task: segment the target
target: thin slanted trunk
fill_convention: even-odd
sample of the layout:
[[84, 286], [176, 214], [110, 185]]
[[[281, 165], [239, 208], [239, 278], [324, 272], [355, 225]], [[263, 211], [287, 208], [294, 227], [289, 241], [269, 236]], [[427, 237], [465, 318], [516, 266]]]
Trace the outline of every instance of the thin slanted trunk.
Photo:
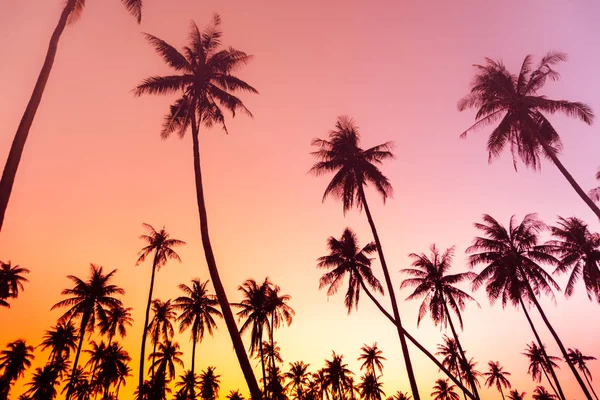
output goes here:
[[528, 312], [522, 299], [520, 298], [519, 300], [529, 324], [532, 330], [544, 357], [547, 367], [551, 374], [555, 384], [556, 384], [556, 388], [546, 373], [545, 368], [542, 368], [546, 377], [554, 391], [560, 399], [565, 400], [565, 396], [563, 392], [557, 377], [549, 359], [543, 343], [534, 325]]
[[[247, 355], [239, 332], [224, 288], [220, 278], [214, 255], [210, 241], [202, 181], [199, 146], [199, 140], [198, 136], [199, 126], [196, 122], [196, 117], [195, 112], [192, 112], [192, 130], [193, 150], [196, 190], [197, 199], [200, 222], [200, 229], [205, 256], [209, 270], [210, 275], [228, 331], [232, 341], [236, 355], [253, 400], [262, 400], [262, 395]], [[195, 102], [192, 109], [195, 110]]]
[[543, 320], [559, 347], [561, 351], [563, 358], [567, 363], [578, 382], [587, 399], [588, 400], [593, 400], [591, 395], [588, 390], [580, 375], [574, 365], [570, 360], [567, 352], [565, 347], [553, 327], [550, 323], [536, 297], [528, 281], [526, 285], [531, 298], [539, 312]]
[[504, 396], [501, 384], [499, 386], [499, 390], [501, 394], [502, 400], [505, 400], [505, 396]]
[[55, 59], [60, 38], [66, 26], [69, 16], [76, 4], [76, 0], [69, 0], [62, 12], [57, 25], [51, 37], [49, 45], [43, 65], [28, 103], [25, 110], [12, 143], [0, 182], [0, 231], [1, 231], [8, 203], [20, 161], [31, 126], [40, 103]]
[[[193, 343], [192, 350], [191, 372], [192, 377], [193, 381], [195, 383], [195, 356], [197, 341], [197, 335], [195, 331], [193, 331], [192, 336]], [[195, 400], [195, 385], [196, 384], [193, 384], [191, 388], [191, 396], [192, 400]]]
[[[468, 364], [466, 357], [457, 333], [453, 324], [451, 316], [446, 302], [442, 299], [447, 317], [450, 325], [451, 330], [460, 352], [460, 356], [463, 361], [465, 366], [469, 365]], [[466, 374], [470, 385], [473, 391], [473, 393], [476, 399], [479, 399], [479, 395], [476, 387], [476, 383], [472, 374]]]
[[143, 386], [144, 380], [144, 376], [145, 348], [147, 336], [148, 327], [150, 311], [151, 304], [154, 285], [157, 262], [158, 248], [156, 250], [153, 262], [151, 279], [149, 292], [145, 314], [145, 318], [143, 328], [141, 348], [140, 355], [140, 362], [138, 387], [141, 391]]
[[[451, 379], [453, 383], [457, 385], [463, 392], [467, 396], [471, 399], [475, 400], [474, 395], [463, 385], [462, 381], [451, 373], [436, 357], [425, 348], [411, 335], [403, 328], [402, 329], [403, 334], [424, 354], [447, 376]], [[382, 313], [385, 316], [395, 325], [397, 325], [393, 317], [380, 303], [372, 294], [361, 279], [360, 283], [362, 288], [371, 300], [378, 308]]]
[[90, 318], [89, 314], [84, 314], [81, 321], [80, 334], [78, 346], [74, 362], [73, 363], [71, 374], [69, 381], [69, 389], [67, 390], [67, 394], [65, 398], [67, 400], [69, 400], [73, 390], [73, 384], [72, 384], [74, 376], [76, 372], [81, 352], [83, 344], [85, 333], [89, 319]]
[[587, 373], [586, 375], [585, 371], [582, 371], [583, 374], [587, 383], [593, 394], [596, 399], [597, 400], [598, 400], [598, 397], [589, 379], [588, 378]]
[[264, 359], [264, 353], [262, 339], [263, 330], [261, 326], [260, 328], [259, 335], [260, 340], [259, 349], [261, 364], [262, 373], [263, 379], [263, 392], [266, 397], [267, 391], [267, 386], [266, 373]]
[[359, 186], [359, 191], [366, 215], [374, 237], [378, 254], [383, 270], [392, 307], [395, 323], [400, 341], [402, 350], [403, 358], [404, 358], [412, 393], [414, 400], [420, 400], [420, 397], [412, 364], [401, 321], [393, 285], [391, 279], [384, 256], [381, 244], [367, 201], [364, 191], [362, 186]]
[[275, 358], [274, 337], [274, 312], [272, 312], [271, 315], [271, 325], [269, 333], [269, 337], [271, 346], [270, 363], [271, 367], [271, 378], [270, 376], [271, 384], [273, 385], [275, 381], [276, 377], [275, 364]]

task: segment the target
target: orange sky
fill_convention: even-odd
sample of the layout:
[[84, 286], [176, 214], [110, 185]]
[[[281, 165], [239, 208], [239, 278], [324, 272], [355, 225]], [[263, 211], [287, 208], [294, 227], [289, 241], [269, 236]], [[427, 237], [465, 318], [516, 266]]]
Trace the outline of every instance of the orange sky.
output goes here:
[[[20, 337], [35, 345], [61, 312], [49, 310], [67, 284], [66, 274], [87, 276], [90, 261], [118, 271], [115, 282], [126, 289], [125, 305], [134, 308], [136, 321], [124, 342], [135, 361], [131, 365], [135, 372], [143, 315], [150, 275], [149, 264], [134, 267], [143, 222], [166, 227], [173, 236], [189, 243], [179, 251], [183, 264], [171, 263], [157, 274], [156, 298], [178, 297], [177, 284], [209, 277], [201, 247], [195, 200], [190, 137], [161, 141], [158, 134], [162, 117], [173, 97], [134, 98], [131, 89], [145, 77], [169, 71], [139, 32], [149, 32], [180, 48], [185, 44], [189, 19], [204, 27], [215, 10], [222, 15], [225, 42], [257, 56], [239, 75], [261, 91], [259, 96], [242, 96], [256, 118], [241, 117], [229, 122], [230, 136], [218, 130], [201, 132], [201, 148], [212, 242], [230, 300], [240, 300], [235, 288], [246, 278], [264, 279], [267, 275], [291, 296], [296, 315], [291, 327], [275, 332], [286, 363], [303, 359], [316, 371], [335, 349], [358, 375], [360, 345], [377, 341], [385, 355], [384, 388], [387, 394], [409, 389], [395, 329], [363, 298], [359, 312], [347, 318], [340, 295], [329, 299], [319, 288], [315, 259], [326, 253], [326, 239], [351, 225], [365, 244], [371, 236], [365, 217], [353, 211], [344, 217], [339, 201], [320, 202], [328, 177], [318, 179], [306, 174], [312, 164], [310, 139], [325, 136], [339, 114], [353, 115], [361, 129], [364, 146], [394, 140], [397, 159], [382, 167], [396, 189], [393, 198], [385, 206], [371, 193], [373, 211], [396, 287], [403, 277], [395, 271], [409, 266], [408, 253], [426, 251], [433, 241], [441, 248], [457, 245], [455, 271], [464, 270], [464, 251], [477, 231], [471, 226], [485, 212], [505, 222], [513, 214], [536, 212], [549, 224], [559, 215], [583, 217], [596, 231], [600, 228], [594, 217], [554, 167], [545, 163], [541, 174], [522, 169], [516, 175], [507, 156], [488, 166], [485, 145], [487, 130], [462, 141], [457, 136], [472, 123], [473, 112], [457, 113], [456, 101], [467, 92], [473, 73], [471, 64], [483, 62], [483, 57], [502, 58], [513, 72], [528, 52], [538, 58], [551, 48], [568, 52], [570, 60], [559, 67], [563, 80], [547, 84], [546, 95], [583, 101], [600, 111], [598, 64], [600, 31], [596, 18], [600, 5], [590, 1], [466, 2], [385, 2], [337, 1], [319, 2], [146, 0], [142, 25], [138, 27], [118, 1], [89, 1], [82, 19], [63, 34], [55, 66], [27, 143], [0, 239], [0, 258], [31, 269], [29, 285], [10, 310], [1, 309], [0, 346]], [[41, 64], [64, 0], [1, 1], [0, 26], [0, 159], [4, 160]], [[522, 350], [533, 338], [522, 312], [489, 305], [482, 290], [474, 295], [483, 307], [467, 306], [463, 345], [484, 370], [488, 360], [499, 360], [512, 375], [512, 385], [530, 394], [533, 389]], [[566, 345], [600, 357], [598, 305], [589, 302], [581, 285], [572, 299], [541, 302]], [[594, 187], [600, 141], [596, 127], [559, 117], [551, 118], [564, 140], [562, 160], [585, 189]], [[197, 368], [215, 365], [221, 376], [221, 397], [237, 387], [247, 392], [222, 321], [216, 335], [198, 346]], [[433, 352], [442, 334], [428, 319], [416, 329], [418, 302], [400, 304], [405, 326]], [[438, 372], [434, 365], [411, 347], [422, 397], [428, 396]], [[559, 373], [569, 399], [582, 397], [565, 363]], [[535, 319], [552, 354], [559, 351], [534, 311]], [[187, 333], [175, 337], [184, 348], [186, 365], [191, 346]], [[131, 398], [135, 385], [134, 377], [122, 391], [124, 398]], [[600, 361], [589, 365], [593, 374], [600, 376]], [[34, 367], [46, 362], [45, 354], [37, 354]]]

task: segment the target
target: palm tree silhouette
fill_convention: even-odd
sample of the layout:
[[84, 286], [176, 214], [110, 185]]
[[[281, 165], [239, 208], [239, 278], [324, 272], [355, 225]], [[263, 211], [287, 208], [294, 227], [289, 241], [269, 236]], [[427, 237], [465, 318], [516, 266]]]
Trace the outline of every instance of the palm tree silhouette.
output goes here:
[[200, 386], [201, 398], [204, 400], [214, 400], [218, 398], [218, 394], [220, 387], [220, 375], [215, 375], [215, 367], [209, 366], [206, 370], [201, 373], [200, 378]]
[[131, 327], [133, 323], [133, 319], [131, 315], [132, 308], [127, 308], [120, 306], [116, 306], [106, 310], [105, 313], [100, 315], [99, 325], [99, 334], [108, 336], [108, 346], [110, 346], [114, 337], [118, 333], [123, 339], [126, 335], [127, 326]]
[[501, 394], [503, 400], [506, 398], [503, 393], [502, 386], [510, 390], [511, 386], [509, 380], [505, 377], [511, 375], [510, 372], [504, 371], [502, 366], [497, 362], [489, 361], [488, 363], [489, 371], [482, 373], [487, 377], [485, 383], [489, 388], [495, 384], [497, 389]]
[[384, 398], [385, 394], [382, 388], [382, 383], [378, 381], [378, 377], [372, 372], [368, 372], [361, 377], [361, 382], [357, 386], [361, 399], [366, 400], [380, 400]]
[[366, 369], [366, 371], [371, 373], [375, 375], [377, 370], [381, 374], [383, 370], [383, 365], [382, 361], [387, 360], [382, 354], [382, 351], [378, 347], [376, 342], [371, 346], [364, 344], [361, 348], [361, 353], [357, 360], [360, 361], [364, 361], [360, 368], [361, 370]]
[[550, 227], [552, 234], [555, 239], [547, 242], [547, 244], [552, 250], [554, 255], [558, 258], [555, 273], [566, 273], [570, 271], [570, 276], [565, 289], [565, 296], [571, 296], [574, 292], [575, 285], [580, 278], [582, 278], [590, 301], [593, 295], [597, 301], [600, 302], [600, 271], [599, 267], [600, 259], [600, 235], [591, 233], [588, 228], [586, 223], [576, 217], [566, 218], [559, 217], [558, 225]]
[[438, 344], [438, 350], [435, 354], [443, 357], [442, 364], [451, 372], [457, 376], [461, 376], [462, 375], [460, 362], [461, 358], [456, 340], [447, 336], [448, 335], [443, 335], [444, 344]]
[[[121, 301], [113, 296], [118, 295], [122, 295], [125, 293], [123, 289], [110, 283], [110, 282], [117, 270], [112, 270], [109, 274], [104, 274], [102, 267], [91, 264], [89, 280], [85, 281], [75, 276], [71, 275], [66, 277], [74, 283], [73, 289], [64, 289], [61, 294], [70, 297], [57, 303], [51, 308], [52, 310], [64, 307], [70, 307], [60, 319], [59, 322], [70, 321], [75, 318], [80, 318], [79, 335], [79, 341], [75, 358], [72, 369], [72, 375], [77, 369], [80, 355], [84, 339], [85, 333], [88, 332], [92, 333], [96, 325], [96, 320], [103, 318], [107, 308], [113, 308], [122, 305]], [[71, 392], [67, 391], [66, 400], [70, 399]]]
[[581, 351], [577, 349], [568, 348], [568, 356], [571, 363], [577, 366], [584, 376], [588, 385], [592, 391], [597, 400], [599, 400], [592, 385], [591, 384], [592, 376], [586, 364], [587, 360], [588, 361], [596, 360], [596, 357], [583, 355]]
[[309, 364], [307, 364], [302, 361], [297, 361], [299, 362], [289, 363], [290, 367], [289, 371], [285, 372], [282, 376], [290, 381], [285, 385], [285, 389], [289, 390], [295, 400], [305, 400], [305, 388], [309, 385], [310, 375], [308, 371]]
[[[161, 339], [166, 342], [172, 340], [174, 333], [174, 329], [172, 323], [176, 318], [175, 308], [170, 299], [164, 302], [156, 298], [152, 303], [153, 318], [151, 319], [147, 329], [151, 334], [151, 341], [153, 345], [153, 353], [156, 353], [156, 348]], [[151, 372], [153, 378], [154, 376], [154, 367], [151, 367]], [[150, 364], [154, 365], [154, 358]]]
[[360, 147], [360, 136], [356, 124], [349, 117], [338, 117], [334, 130], [330, 132], [329, 140], [315, 139], [311, 143], [320, 149], [312, 153], [318, 160], [310, 171], [318, 176], [325, 173], [334, 172], [334, 176], [324, 192], [323, 200], [330, 195], [338, 197], [342, 200], [344, 213], [355, 206], [360, 210], [364, 209], [367, 218], [372, 231], [391, 301], [394, 319], [397, 329], [413, 395], [416, 400], [420, 400], [417, 384], [401, 322], [393, 285], [384, 256], [381, 243], [369, 208], [364, 189], [370, 183], [382, 197], [384, 202], [392, 193], [392, 187], [388, 179], [379, 169], [377, 165], [387, 159], [394, 158], [391, 149], [393, 145], [389, 142], [364, 150]]
[[[470, 300], [479, 305], [469, 294], [453, 286], [466, 280], [473, 280], [477, 275], [471, 272], [466, 272], [450, 275], [446, 273], [451, 269], [454, 252], [454, 247], [447, 249], [442, 255], [433, 243], [430, 248], [431, 258], [424, 254], [411, 253], [409, 257], [413, 260], [412, 266], [416, 268], [403, 269], [400, 271], [414, 277], [403, 280], [400, 288], [415, 287], [414, 291], [406, 300], [410, 300], [424, 297], [420, 308], [417, 322], [417, 326], [428, 311], [435, 325], [440, 324], [445, 327], [449, 324], [460, 353], [461, 360], [466, 363], [466, 358], [451, 317], [450, 307], [459, 319], [461, 330], [463, 326], [461, 312], [465, 307], [465, 301]], [[475, 397], [479, 398], [476, 383], [471, 379], [467, 379]]]
[[147, 334], [149, 329], [149, 318], [155, 279], [155, 274], [157, 270], [166, 265], [167, 261], [171, 259], [181, 262], [179, 255], [172, 249], [175, 247], [185, 245], [185, 242], [177, 239], [172, 239], [164, 227], [160, 231], [156, 231], [151, 225], [144, 223], [143, 226], [147, 230], [148, 234], [141, 235], [140, 237], [147, 245], [140, 250], [136, 266], [143, 262], [149, 255], [153, 254], [152, 272], [149, 292], [145, 314], [145, 318], [143, 327], [140, 357], [139, 379], [138, 383], [140, 387], [143, 385], [144, 375], [145, 347]]
[[515, 389], [509, 392], [508, 399], [511, 400], [524, 400], [525, 398], [526, 392], [519, 392], [519, 391]]
[[[274, 331], [285, 324], [289, 326], [292, 322], [293, 317], [295, 313], [293, 309], [287, 303], [291, 300], [291, 296], [286, 294], [280, 294], [281, 288], [277, 285], [272, 284], [270, 287], [267, 297], [267, 309], [270, 315], [270, 322], [269, 337], [271, 349], [275, 350]], [[274, 350], [270, 355], [270, 365], [272, 373], [276, 371], [275, 354]], [[270, 377], [272, 381], [275, 377]]]
[[172, 105], [160, 135], [165, 139], [175, 132], [182, 138], [186, 130], [191, 126], [192, 134], [196, 191], [202, 240], [210, 275], [239, 363], [254, 400], [262, 397], [233, 316], [218, 270], [210, 241], [201, 170], [199, 144], [199, 130], [202, 125], [209, 128], [215, 125], [222, 126], [226, 131], [224, 109], [232, 112], [233, 117], [238, 110], [251, 114], [241, 100], [231, 93], [240, 91], [258, 93], [256, 89], [232, 74], [238, 68], [249, 62], [252, 56], [233, 48], [220, 49], [222, 33], [220, 26], [221, 20], [218, 14], [215, 14], [211, 25], [201, 32], [193, 21], [191, 25], [190, 45], [184, 49], [185, 56], [163, 40], [151, 35], [145, 35], [167, 64], [181, 74], [160, 77], [156, 76], [148, 78], [136, 88], [136, 95], [181, 93], [181, 97]]
[[349, 370], [347, 364], [343, 363], [343, 355], [339, 355], [332, 351], [332, 360], [325, 360], [325, 366], [323, 369], [324, 379], [323, 383], [326, 388], [330, 388], [333, 400], [341, 400], [345, 399], [344, 393], [349, 389], [352, 389], [351, 375], [353, 375], [352, 371]]
[[463, 379], [468, 382], [473, 382], [473, 387], [481, 387], [478, 379], [482, 376], [481, 372], [476, 370], [475, 368], [478, 363], [473, 360], [473, 358], [466, 360], [466, 353], [464, 358], [459, 359], [462, 375]]
[[188, 370], [184, 372], [184, 374], [180, 375], [179, 380], [176, 384], [176, 388], [179, 390], [176, 393], [176, 397], [185, 400], [196, 398], [195, 397], [196, 390], [199, 386], [200, 382], [198, 376], [190, 370]]
[[433, 387], [434, 391], [430, 394], [434, 400], [459, 400], [460, 396], [454, 391], [455, 385], [450, 385], [447, 379], [438, 379]]
[[[85, 5], [85, 1], [79, 0], [68, 0], [62, 12], [57, 25], [51, 37], [49, 45], [43, 65], [24, 113], [18, 127], [10, 149], [0, 182], [0, 231], [1, 231], [8, 203], [20, 161], [31, 126], [40, 103], [55, 59], [60, 38], [67, 24], [75, 22], [81, 14]], [[139, 24], [141, 22], [142, 0], [121, 0], [124, 5], [129, 12], [136, 17]]]
[[554, 385], [547, 372], [556, 369], [554, 368], [559, 368], [555, 361], [559, 361], [559, 358], [547, 354], [543, 345], [538, 347], [533, 341], [532, 343], [527, 345], [526, 352], [522, 354], [527, 357], [529, 361], [528, 374], [531, 374], [533, 380], [537, 382], [541, 382], [542, 372], [556, 394], [560, 393], [557, 390], [557, 380], [553, 375]]
[[557, 399], [557, 396], [550, 393], [542, 386], [538, 386], [534, 391], [532, 398], [534, 400], [553, 400]]
[[[567, 359], [566, 349], [555, 330], [550, 323], [536, 297], [542, 292], [553, 297], [552, 289], [561, 290], [550, 275], [540, 266], [540, 262], [554, 264], [558, 261], [552, 255], [552, 250], [549, 246], [539, 245], [539, 234], [547, 227], [533, 214], [527, 214], [520, 224], [513, 215], [508, 230], [488, 214], [483, 216], [484, 223], [476, 223], [475, 227], [483, 232], [486, 237], [476, 237], [466, 252], [473, 253], [469, 257], [469, 263], [471, 267], [481, 264], [487, 265], [473, 281], [473, 289], [476, 290], [485, 283], [488, 297], [491, 303], [501, 297], [503, 308], [509, 301], [515, 306], [520, 304], [525, 314], [540, 347], [544, 347], [527, 311], [525, 301], [534, 304], [550, 332], [560, 348], [564, 358]], [[592, 400], [586, 386], [573, 365], [568, 362], [570, 368], [588, 400]], [[564, 394], [556, 378], [559, 398], [565, 400]], [[555, 377], [554, 370], [550, 368], [551, 375]]]
[[[192, 279], [192, 288], [184, 284], [178, 285], [179, 289], [183, 291], [185, 295], [175, 299], [174, 304], [175, 308], [182, 312], [177, 319], [180, 323], [180, 333], [191, 327], [192, 351], [191, 374], [195, 377], [195, 358], [196, 344], [204, 338], [205, 329], [212, 336], [216, 323], [213, 316], [223, 317], [221, 313], [216, 307], [218, 303], [216, 296], [209, 293], [207, 287], [208, 281], [202, 282], [198, 279]], [[191, 389], [192, 389], [191, 396], [195, 400], [195, 392], [192, 384]]]
[[244, 396], [238, 391], [240, 390], [231, 390], [229, 394], [225, 397], [229, 400], [245, 400]]
[[77, 400], [86, 400], [90, 398], [93, 393], [93, 388], [89, 379], [87, 372], [86, 373], [82, 367], [78, 367], [73, 375], [73, 379], [68, 382], [67, 383], [62, 390], [61, 393], [63, 393], [70, 390], [73, 397]]
[[389, 399], [386, 400], [412, 400], [412, 396], [411, 396], [406, 393], [400, 392], [402, 391], [398, 391], [392, 396], [387, 398]]
[[131, 375], [130, 373], [131, 369], [127, 366], [131, 359], [126, 350], [116, 342], [112, 342], [103, 353], [103, 356], [98, 366], [98, 372], [97, 379], [99, 384], [103, 389], [103, 400], [109, 400], [109, 390], [112, 385], [118, 385], [125, 380], [126, 377]]
[[10, 260], [6, 263], [0, 261], [0, 306], [11, 307], [10, 306], [7, 300], [10, 298], [17, 298], [20, 291], [24, 291], [24, 286], [23, 284], [29, 280], [22, 275], [29, 273], [29, 270], [18, 265], [12, 266]]
[[486, 58], [486, 65], [475, 65], [477, 72], [469, 94], [462, 98], [458, 104], [459, 112], [472, 107], [477, 109], [476, 122], [460, 136], [465, 138], [467, 133], [484, 126], [500, 121], [488, 138], [487, 145], [490, 161], [501, 154], [509, 146], [516, 171], [518, 158], [527, 166], [536, 170], [540, 168], [540, 156], [548, 157], [552, 161], [575, 190], [596, 215], [600, 219], [600, 209], [586, 194], [558, 158], [562, 145], [559, 134], [551, 124], [545, 114], [561, 113], [567, 116], [577, 118], [589, 125], [593, 123], [594, 115], [590, 107], [584, 103], [550, 99], [538, 93], [548, 79], [556, 80], [560, 77], [554, 67], [558, 62], [566, 61], [568, 55], [558, 52], [549, 52], [541, 60], [537, 68], [533, 69], [532, 55], [526, 55], [518, 75], [511, 74], [501, 62]]
[[0, 369], [3, 373], [0, 377], [0, 396], [3, 398], [8, 398], [9, 391], [13, 382], [24, 376], [25, 371], [29, 368], [34, 357], [33, 353], [34, 347], [26, 344], [25, 340], [21, 339], [8, 343], [6, 349], [0, 351]]
[[76, 327], [71, 321], [63, 322], [58, 321], [57, 325], [46, 331], [42, 342], [39, 347], [43, 350], [50, 348], [50, 356], [49, 363], [52, 364], [58, 359], [68, 360], [72, 351], [76, 351], [77, 347], [77, 339], [78, 339]]
[[[41, 368], [36, 368], [33, 374], [30, 382], [26, 384], [29, 388], [24, 394], [33, 400], [52, 400], [56, 397], [57, 393], [55, 386], [57, 380], [62, 372], [60, 368], [60, 364], [54, 363], [56, 364], [48, 364]], [[72, 393], [73, 385], [69, 385], [70, 392]]]
[[[98, 366], [105, 358], [105, 354], [108, 349], [107, 345], [103, 340], [99, 343], [93, 340], [89, 344], [90, 348], [83, 351], [84, 353], [88, 354], [88, 360], [84, 367], [91, 366], [91, 371], [90, 384], [93, 391], [98, 393], [102, 387], [98, 385], [97, 374]], [[73, 383], [74, 388], [77, 383]]]
[[184, 354], [179, 350], [180, 346], [177, 342], [167, 341], [168, 342], [158, 344], [158, 348], [156, 352], [151, 354], [148, 358], [154, 360], [152, 367], [157, 369], [157, 375], [162, 375], [167, 382], [176, 377], [175, 376], [175, 363], [182, 367], [184, 366], [183, 361], [179, 358]]

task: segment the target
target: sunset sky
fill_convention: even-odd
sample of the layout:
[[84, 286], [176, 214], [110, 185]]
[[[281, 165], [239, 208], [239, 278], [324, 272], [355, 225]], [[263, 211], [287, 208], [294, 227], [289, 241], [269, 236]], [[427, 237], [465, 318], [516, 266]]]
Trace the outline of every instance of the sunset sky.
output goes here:
[[[211, 237], [217, 261], [230, 301], [241, 300], [237, 287], [247, 278], [270, 278], [289, 294], [296, 313], [293, 324], [274, 333], [285, 363], [302, 360], [315, 372], [334, 351], [341, 354], [359, 379], [359, 347], [377, 342], [387, 358], [383, 378], [386, 395], [410, 389], [395, 328], [363, 297], [358, 311], [347, 317], [342, 294], [329, 298], [318, 287], [317, 258], [326, 254], [326, 239], [352, 226], [363, 245], [372, 239], [365, 215], [353, 210], [344, 216], [340, 201], [320, 199], [330, 176], [317, 178], [307, 173], [313, 163], [311, 138], [326, 137], [339, 115], [351, 115], [359, 126], [365, 147], [393, 140], [397, 158], [381, 167], [394, 187], [394, 196], [384, 205], [373, 191], [367, 192], [396, 289], [404, 277], [397, 271], [410, 266], [409, 252], [427, 252], [432, 242], [444, 249], [456, 244], [454, 271], [466, 271], [465, 250], [477, 232], [473, 226], [486, 212], [506, 224], [511, 215], [535, 212], [548, 224], [558, 217], [580, 216], [597, 232], [600, 224], [554, 166], [544, 161], [541, 172], [513, 168], [508, 153], [488, 166], [485, 145], [489, 127], [462, 140], [458, 137], [474, 120], [474, 111], [457, 112], [456, 101], [468, 92], [474, 65], [487, 57], [503, 60], [511, 71], [517, 71], [525, 55], [531, 53], [536, 61], [549, 50], [566, 51], [570, 59], [558, 67], [562, 80], [548, 83], [543, 93], [550, 97], [582, 101], [600, 113], [600, 47], [600, 4], [591, 0], [563, 1], [315, 1], [145, 0], [141, 27], [116, 0], [89, 0], [81, 20], [64, 31], [52, 73], [25, 149], [0, 238], [0, 259], [31, 269], [24, 293], [7, 309], [0, 309], [0, 348], [19, 337], [36, 346], [44, 333], [62, 313], [49, 310], [69, 284], [66, 274], [87, 277], [90, 262], [117, 271], [115, 282], [126, 290], [124, 306], [133, 307], [135, 322], [123, 343], [130, 352], [134, 374], [122, 392], [122, 399], [131, 399], [136, 384], [143, 315], [149, 285], [151, 262], [135, 267], [144, 221], [188, 243], [178, 250], [183, 263], [171, 262], [157, 274], [155, 297], [165, 300], [179, 296], [178, 284], [209, 277], [201, 245], [194, 184], [191, 137], [159, 139], [162, 118], [175, 96], [135, 98], [131, 90], [145, 77], [170, 72], [140, 32], [152, 33], [180, 49], [186, 43], [190, 19], [203, 28], [217, 11], [223, 19], [224, 42], [256, 56], [238, 75], [260, 90], [260, 95], [241, 95], [255, 118], [241, 115], [228, 122], [229, 136], [219, 129], [201, 131], [200, 144]], [[41, 65], [64, 0], [0, 0], [0, 159], [3, 164]], [[510, 373], [513, 386], [530, 394], [536, 386], [528, 375], [524, 347], [534, 339], [522, 311], [489, 304], [483, 289], [474, 294], [482, 308], [470, 303], [464, 313], [463, 346], [485, 371], [488, 360], [499, 361]], [[541, 302], [566, 346], [600, 357], [600, 305], [590, 302], [581, 283], [571, 299], [557, 292], [555, 303], [547, 297]], [[550, 119], [563, 138], [562, 161], [586, 191], [599, 183], [593, 178], [600, 164], [598, 127], [555, 115]], [[214, 338], [207, 337], [197, 349], [197, 371], [213, 365], [221, 376], [221, 399], [233, 388], [248, 393], [222, 319]], [[404, 302], [410, 291], [397, 291], [402, 319], [408, 330], [433, 352], [443, 333], [427, 318], [417, 327], [418, 301]], [[422, 398], [427, 398], [438, 375], [437, 368], [411, 344], [410, 349]], [[565, 362], [558, 373], [569, 400], [584, 398]], [[561, 354], [536, 312], [532, 313], [551, 355]], [[188, 332], [176, 335], [189, 368], [191, 349]], [[48, 355], [37, 351], [33, 368], [45, 364]], [[495, 388], [482, 390], [485, 399], [500, 398]], [[592, 374], [600, 381], [599, 361], [589, 363]], [[14, 389], [13, 398], [22, 393], [29, 374]], [[378, 261], [373, 270], [383, 279]], [[564, 288], [565, 275], [556, 278]]]

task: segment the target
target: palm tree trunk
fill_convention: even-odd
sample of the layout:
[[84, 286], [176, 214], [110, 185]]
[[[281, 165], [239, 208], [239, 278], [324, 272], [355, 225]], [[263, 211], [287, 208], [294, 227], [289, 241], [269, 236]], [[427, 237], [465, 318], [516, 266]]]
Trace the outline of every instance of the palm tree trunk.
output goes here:
[[596, 399], [597, 400], [598, 400], [598, 397], [591, 383], [588, 378], [587, 374], [583, 371], [582, 372], [583, 374], [587, 383], [593, 394]]
[[72, 393], [73, 386], [72, 383], [74, 375], [76, 372], [81, 352], [88, 321], [89, 321], [89, 315], [86, 314], [82, 316], [80, 331], [80, 336], [77, 350], [74, 362], [73, 363], [71, 374], [69, 381], [69, 389], [67, 390], [67, 394], [65, 398], [67, 400], [69, 400]]
[[544, 357], [546, 363], [556, 385], [556, 389], [548, 377], [546, 373], [544, 368], [542, 368], [548, 380], [554, 391], [560, 399], [565, 400], [566, 399], [554, 370], [551, 364], [547, 354], [543, 343], [533, 323], [521, 297], [519, 300], [529, 324], [532, 330]]
[[[442, 297], [442, 300], [452, 333], [458, 346], [460, 353], [460, 355], [465, 365], [469, 365], [468, 364], [466, 357], [457, 333], [453, 324], [451, 316], [448, 308], [446, 303]], [[476, 387], [476, 383], [471, 375], [467, 375], [467, 378], [472, 389], [474, 395], [476, 399], [479, 399], [479, 395]]]
[[562, 342], [543, 311], [529, 283], [530, 282], [525, 281], [531, 299], [534, 303], [547, 327], [558, 345], [561, 351], [563, 358], [567, 363], [578, 382], [587, 399], [589, 400], [593, 400], [591, 395], [572, 362], [569, 359], [567, 351]]
[[399, 338], [410, 384], [412, 393], [414, 400], [420, 400], [420, 397], [412, 364], [401, 321], [393, 285], [391, 279], [384, 256], [381, 244], [367, 201], [362, 185], [358, 187], [359, 195], [361, 198], [367, 218], [373, 234], [386, 282], [392, 306], [395, 324], [397, 328]]
[[31, 126], [40, 103], [55, 59], [60, 38], [67, 24], [68, 18], [75, 6], [77, 0], [69, 0], [62, 12], [57, 25], [51, 37], [49, 45], [44, 62], [31, 96], [21, 120], [11, 146], [9, 153], [0, 182], [0, 231], [1, 231], [8, 203], [20, 161]]
[[[197, 336], [195, 332], [193, 330], [192, 337], [193, 342], [192, 351], [191, 374], [194, 381], [195, 383], [195, 356], [197, 341]], [[192, 385], [191, 392], [191, 396], [192, 400], [196, 400], [195, 393], [195, 385]]]
[[276, 378], [275, 373], [275, 358], [274, 337], [274, 312], [272, 312], [271, 315], [271, 324], [269, 332], [270, 341], [271, 345], [270, 364], [271, 364], [271, 375], [270, 379], [272, 387], [274, 387], [274, 382]]
[[196, 104], [193, 100], [191, 121], [192, 128], [193, 150], [196, 190], [197, 199], [200, 222], [200, 229], [204, 251], [210, 275], [230, 337], [232, 341], [236, 355], [253, 400], [262, 400], [262, 395], [247, 355], [239, 332], [224, 288], [220, 278], [214, 255], [210, 241], [207, 218], [202, 181], [199, 146], [199, 139], [198, 137], [200, 120], [197, 124], [195, 112]]
[[[475, 400], [474, 395], [463, 385], [462, 380], [457, 379], [436, 357], [425, 348], [411, 335], [403, 328], [402, 329], [403, 334], [424, 354], [447, 376], [451, 379], [453, 383], [457, 385], [463, 392], [467, 396], [471, 399]], [[362, 288], [370, 299], [387, 318], [395, 325], [397, 325], [394, 319], [372, 294], [368, 289], [362, 280], [360, 282]]]
[[552, 381], [548, 375], [545, 368], [543, 366], [542, 370], [547, 380], [555, 394], [558, 396], [558, 394], [557, 390], [555, 386], [552, 382]]
[[499, 387], [502, 399], [503, 400], [505, 400], [505, 397], [503, 393], [502, 386], [500, 385]]
[[145, 314], [145, 318], [143, 328], [141, 348], [140, 355], [140, 362], [138, 387], [141, 392], [144, 380], [145, 346], [147, 337], [147, 333], [149, 320], [150, 310], [152, 299], [155, 277], [157, 262], [158, 249], [157, 247], [153, 261], [151, 279], [149, 292]]
[[263, 331], [262, 327], [260, 327], [259, 336], [260, 340], [259, 347], [260, 356], [262, 373], [263, 379], [263, 392], [265, 396], [266, 398], [267, 396], [267, 386], [266, 375], [264, 359], [263, 346], [262, 339], [263, 335]]

